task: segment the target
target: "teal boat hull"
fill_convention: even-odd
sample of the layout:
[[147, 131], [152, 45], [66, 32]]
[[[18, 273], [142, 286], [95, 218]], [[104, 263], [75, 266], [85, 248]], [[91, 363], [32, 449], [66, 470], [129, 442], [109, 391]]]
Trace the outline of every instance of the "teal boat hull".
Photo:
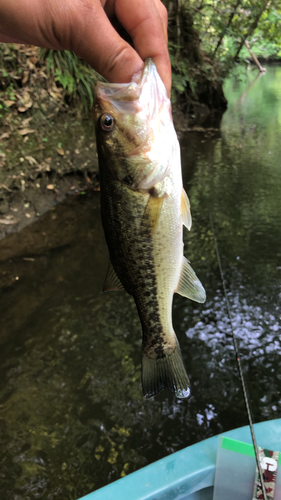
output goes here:
[[[220, 437], [224, 436], [251, 444], [252, 440], [249, 425], [232, 430], [197, 443], [162, 459], [83, 497], [81, 500], [199, 500], [211, 500], [213, 496], [214, 479], [218, 446]], [[277, 419], [254, 424], [255, 433], [258, 446], [277, 451], [281, 451], [281, 419]]]

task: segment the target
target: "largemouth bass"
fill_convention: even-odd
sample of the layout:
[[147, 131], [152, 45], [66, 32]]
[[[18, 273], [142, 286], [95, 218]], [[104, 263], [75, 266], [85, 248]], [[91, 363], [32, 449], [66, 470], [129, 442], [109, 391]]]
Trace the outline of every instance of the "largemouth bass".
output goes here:
[[134, 297], [143, 330], [142, 359], [142, 384], [145, 397], [150, 398], [167, 387], [179, 398], [187, 398], [190, 393], [190, 383], [184, 366], [178, 341], [172, 325], [172, 300], [175, 292], [198, 302], [205, 302], [205, 291], [190, 265], [183, 255], [183, 224], [190, 230], [191, 226], [190, 204], [182, 184], [180, 149], [171, 114], [171, 104], [152, 59], [148, 59], [139, 82], [127, 84], [111, 84], [98, 82], [94, 101], [94, 115], [100, 174], [101, 206], [102, 221], [110, 256], [110, 263], [105, 283], [104, 290], [119, 290], [123, 288]]

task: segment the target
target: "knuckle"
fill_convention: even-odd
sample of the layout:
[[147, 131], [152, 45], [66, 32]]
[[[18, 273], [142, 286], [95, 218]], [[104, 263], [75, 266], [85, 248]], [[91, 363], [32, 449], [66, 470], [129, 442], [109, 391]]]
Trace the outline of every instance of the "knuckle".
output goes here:
[[130, 46], [124, 43], [116, 50], [111, 55], [106, 62], [106, 70], [109, 81], [112, 77], [114, 79], [115, 74], [120, 72], [120, 67], [124, 68], [129, 67], [132, 59], [131, 54], [131, 50], [132, 50]]

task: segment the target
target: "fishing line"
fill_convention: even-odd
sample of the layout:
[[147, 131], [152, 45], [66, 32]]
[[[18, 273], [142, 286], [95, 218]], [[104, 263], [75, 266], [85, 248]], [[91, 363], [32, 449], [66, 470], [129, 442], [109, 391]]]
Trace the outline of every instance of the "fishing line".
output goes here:
[[255, 456], [261, 484], [262, 490], [263, 500], [267, 500], [267, 495], [260, 463], [258, 456], [259, 454], [256, 440], [255, 435], [250, 407], [245, 383], [242, 369], [237, 340], [235, 335], [231, 317], [230, 307], [226, 291], [225, 283], [224, 278], [219, 251], [214, 229], [212, 218], [211, 211], [209, 210], [210, 223], [218, 262], [219, 268], [227, 309], [232, 335], [238, 369], [243, 391], [244, 400], [246, 408], [250, 429], [255, 452]]

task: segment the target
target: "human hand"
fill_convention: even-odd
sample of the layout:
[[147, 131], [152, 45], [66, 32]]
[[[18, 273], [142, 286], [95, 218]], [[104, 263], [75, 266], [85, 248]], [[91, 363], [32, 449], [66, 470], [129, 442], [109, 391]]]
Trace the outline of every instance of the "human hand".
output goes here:
[[[167, 44], [167, 11], [160, 0], [7, 0], [0, 0], [0, 42], [24, 43], [57, 50], [70, 50], [90, 64], [94, 69], [111, 82], [118, 83], [130, 82], [143, 68], [143, 61], [148, 57], [152, 57], [169, 94], [171, 87], [171, 70]], [[120, 25], [125, 29], [134, 44], [134, 48], [118, 34], [114, 26], [119, 30]]]

